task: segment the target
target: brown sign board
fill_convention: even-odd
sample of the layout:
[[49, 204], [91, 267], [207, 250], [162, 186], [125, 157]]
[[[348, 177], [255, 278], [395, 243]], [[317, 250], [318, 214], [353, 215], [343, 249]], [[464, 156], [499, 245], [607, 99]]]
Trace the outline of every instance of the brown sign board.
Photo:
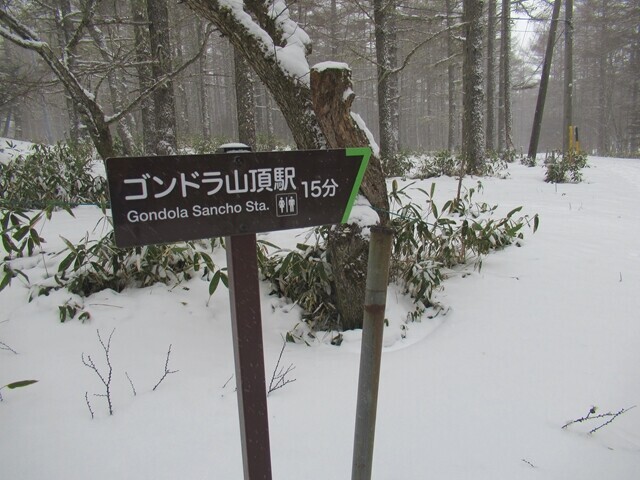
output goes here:
[[106, 163], [116, 244], [120, 247], [125, 247], [290, 229], [346, 222], [361, 183], [371, 152], [369, 148], [347, 148], [349, 149], [270, 152], [242, 152], [215, 154], [108, 158]]

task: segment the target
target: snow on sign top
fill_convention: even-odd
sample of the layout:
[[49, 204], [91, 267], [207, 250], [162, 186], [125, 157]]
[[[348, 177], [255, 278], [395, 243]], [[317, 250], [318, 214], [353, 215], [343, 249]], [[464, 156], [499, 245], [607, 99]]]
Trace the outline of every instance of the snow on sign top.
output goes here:
[[128, 247], [250, 233], [256, 233], [347, 222], [372, 151], [368, 148], [347, 148], [349, 149], [275, 152], [241, 152], [201, 155], [108, 158], [106, 163], [116, 243], [119, 247]]

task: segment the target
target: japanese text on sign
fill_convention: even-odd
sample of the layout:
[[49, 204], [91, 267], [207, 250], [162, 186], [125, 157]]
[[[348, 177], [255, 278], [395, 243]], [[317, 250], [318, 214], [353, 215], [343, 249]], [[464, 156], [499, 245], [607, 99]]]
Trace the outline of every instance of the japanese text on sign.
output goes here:
[[348, 217], [365, 170], [370, 150], [357, 149], [273, 152], [249, 152], [193, 155], [111, 158], [106, 161], [116, 240], [119, 246], [131, 246], [254, 232], [254, 233], [344, 222]]
[[[187, 198], [190, 190], [199, 190], [204, 186], [207, 195], [212, 196], [224, 189], [223, 193], [229, 194], [246, 193], [258, 193], [264, 191], [285, 191], [289, 189], [295, 189], [295, 167], [278, 167], [274, 168], [263, 168], [250, 170], [242, 175], [238, 170], [234, 170], [232, 175], [223, 175], [220, 171], [193, 172], [188, 175], [180, 172], [178, 177], [166, 179], [147, 173], [138, 178], [128, 178], [123, 181], [125, 185], [136, 185], [137, 193], [126, 195], [124, 199], [128, 201], [137, 200], [146, 200], [149, 196], [149, 181], [155, 182], [158, 191], [153, 194], [153, 198], [159, 199], [167, 196], [177, 190], [183, 198]], [[332, 189], [327, 187], [325, 196], [331, 196], [331, 193], [335, 194], [335, 185]]]

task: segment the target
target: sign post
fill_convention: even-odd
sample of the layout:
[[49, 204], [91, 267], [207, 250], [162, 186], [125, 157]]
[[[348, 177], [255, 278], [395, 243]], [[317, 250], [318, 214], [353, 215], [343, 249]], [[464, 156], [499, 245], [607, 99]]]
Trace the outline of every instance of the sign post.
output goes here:
[[368, 148], [259, 153], [247, 152], [157, 157], [111, 158], [106, 161], [116, 245], [126, 247], [226, 236], [229, 288], [244, 475], [245, 480], [268, 480], [272, 479], [256, 245], [256, 233], [347, 222], [372, 151]]
[[271, 464], [263, 346], [258, 277], [257, 257], [247, 253], [256, 251], [256, 234], [245, 234], [226, 237], [226, 242], [232, 327], [242, 452], [245, 479], [271, 479]]

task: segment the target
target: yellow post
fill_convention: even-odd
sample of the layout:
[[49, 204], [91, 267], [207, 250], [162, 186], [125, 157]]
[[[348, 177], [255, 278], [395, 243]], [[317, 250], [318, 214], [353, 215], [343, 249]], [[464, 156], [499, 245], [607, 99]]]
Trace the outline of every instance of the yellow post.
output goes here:
[[570, 162], [573, 162], [574, 146], [574, 128], [571, 124], [568, 127], [568, 147], [567, 156]]

